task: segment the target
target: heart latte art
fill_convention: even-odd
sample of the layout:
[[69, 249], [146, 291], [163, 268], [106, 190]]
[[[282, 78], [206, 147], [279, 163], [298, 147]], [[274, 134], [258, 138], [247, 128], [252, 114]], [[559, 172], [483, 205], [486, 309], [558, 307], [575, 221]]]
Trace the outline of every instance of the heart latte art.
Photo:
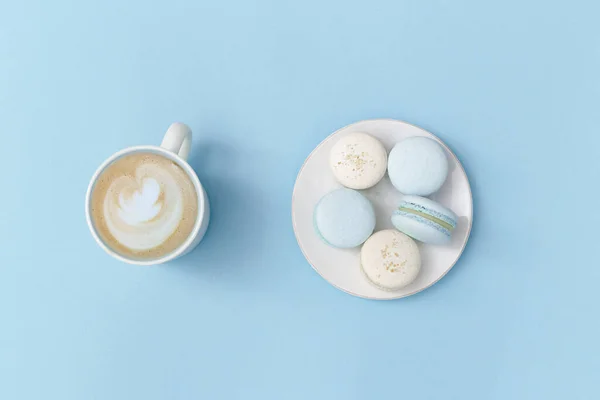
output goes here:
[[197, 196], [193, 183], [184, 170], [171, 160], [153, 153], [135, 153], [123, 157], [110, 164], [100, 176], [94, 188], [92, 196], [92, 216], [95, 228], [107, 246], [124, 256], [141, 259], [159, 258], [178, 248], [189, 236], [193, 229], [197, 215]]

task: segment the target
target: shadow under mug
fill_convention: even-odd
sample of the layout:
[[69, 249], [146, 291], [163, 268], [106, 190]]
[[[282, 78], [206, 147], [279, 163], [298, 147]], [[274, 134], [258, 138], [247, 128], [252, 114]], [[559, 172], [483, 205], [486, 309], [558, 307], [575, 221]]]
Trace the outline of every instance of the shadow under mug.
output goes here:
[[[208, 227], [210, 216], [209, 202], [205, 191], [196, 173], [186, 161], [191, 149], [192, 133], [189, 127], [182, 123], [173, 123], [167, 131], [160, 146], [135, 146], [124, 149], [114, 154], [101, 164], [94, 174], [88, 187], [85, 203], [85, 209], [87, 224], [95, 240], [103, 250], [118, 260], [135, 265], [154, 265], [166, 263], [191, 251], [198, 245], [204, 236]], [[170, 253], [156, 259], [144, 260], [126, 257], [112, 250], [100, 237], [91, 218], [91, 195], [98, 179], [107, 166], [124, 156], [141, 152], [158, 154], [174, 162], [184, 170], [193, 183], [197, 194], [198, 204], [198, 213], [194, 227], [188, 238], [176, 249]]]

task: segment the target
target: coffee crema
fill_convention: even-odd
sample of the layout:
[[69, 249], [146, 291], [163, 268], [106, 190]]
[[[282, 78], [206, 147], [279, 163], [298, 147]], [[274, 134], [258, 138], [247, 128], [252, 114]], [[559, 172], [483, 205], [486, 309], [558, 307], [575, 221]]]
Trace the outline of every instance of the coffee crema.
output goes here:
[[173, 161], [158, 154], [147, 152], [140, 152], [126, 155], [109, 164], [99, 176], [93, 188], [90, 203], [91, 217], [96, 231], [102, 240], [110, 249], [127, 258], [141, 260], [157, 259], [167, 255], [181, 246], [193, 231], [198, 212], [198, 198], [193, 182], [185, 171]]

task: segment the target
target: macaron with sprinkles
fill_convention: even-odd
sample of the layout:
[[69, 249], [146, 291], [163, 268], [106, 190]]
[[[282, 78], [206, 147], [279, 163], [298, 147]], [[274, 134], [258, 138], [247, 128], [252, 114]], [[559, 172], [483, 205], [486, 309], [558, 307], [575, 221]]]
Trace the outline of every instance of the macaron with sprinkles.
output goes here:
[[419, 273], [421, 266], [421, 259], [418, 247], [414, 240], [402, 233], [394, 229], [387, 229], [375, 233], [363, 244], [361, 251], [361, 268], [368, 281], [379, 288], [388, 291], [393, 291], [403, 288], [413, 282]]
[[394, 212], [391, 218], [392, 224], [400, 231], [406, 234], [416, 240], [429, 244], [443, 245], [450, 244], [452, 233], [457, 224], [457, 218], [456, 214], [447, 208], [432, 200], [424, 197], [416, 196], [404, 196], [398, 207]]
[[344, 136], [335, 143], [331, 150], [330, 157], [330, 163], [331, 169], [336, 180], [346, 187], [353, 189], [366, 189], [375, 185], [382, 179], [385, 174], [387, 166], [387, 151], [381, 142], [373, 136], [360, 132], [354, 132]]

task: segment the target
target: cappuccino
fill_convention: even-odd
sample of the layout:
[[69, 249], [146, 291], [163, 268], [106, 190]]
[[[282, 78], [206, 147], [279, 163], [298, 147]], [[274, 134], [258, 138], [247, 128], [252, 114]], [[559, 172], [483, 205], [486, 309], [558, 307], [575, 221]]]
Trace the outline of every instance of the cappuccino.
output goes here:
[[198, 212], [198, 197], [193, 181], [179, 165], [164, 156], [149, 152], [139, 152], [126, 155], [109, 164], [99, 176], [92, 190], [90, 201], [91, 218], [95, 229], [102, 241], [112, 250], [127, 258], [141, 260], [149, 260], [161, 258], [176, 250], [187, 240], [194, 228]]

